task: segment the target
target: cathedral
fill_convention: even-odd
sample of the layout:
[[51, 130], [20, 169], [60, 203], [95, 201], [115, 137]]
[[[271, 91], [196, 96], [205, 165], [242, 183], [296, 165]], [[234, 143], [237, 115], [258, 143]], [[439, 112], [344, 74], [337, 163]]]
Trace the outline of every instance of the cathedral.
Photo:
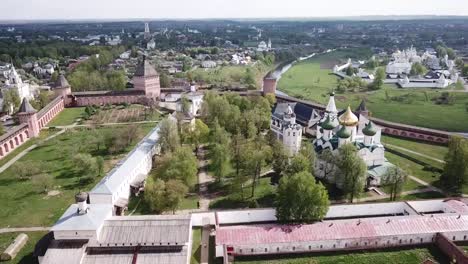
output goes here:
[[[33, 98], [32, 92], [31, 91], [31, 87], [29, 83], [25, 83], [17, 72], [14, 66], [12, 65], [11, 64], [11, 68], [8, 74], [7, 79], [4, 86], [1, 91], [2, 95], [0, 102], [1, 105], [0, 108], [3, 107], [3, 100], [4, 96], [3, 95], [5, 91], [12, 90], [16, 91], [21, 101], [25, 98], [29, 100], [29, 99]], [[13, 111], [12, 106], [10, 106], [11, 110], [10, 111], [10, 115]]]
[[381, 129], [368, 119], [368, 112], [364, 102], [362, 102], [357, 111], [357, 116], [349, 107], [344, 111], [339, 113], [335, 105], [334, 94], [331, 94], [325, 112], [316, 129], [316, 138], [313, 143], [317, 156], [315, 167], [315, 177], [326, 179], [328, 182], [336, 184], [340, 188], [343, 183], [343, 179], [339, 178], [339, 174], [334, 173], [335, 167], [329, 159], [325, 159], [321, 154], [327, 149], [331, 151], [332, 157], [338, 155], [338, 150], [342, 145], [350, 143], [356, 146], [358, 150], [358, 154], [364, 161], [368, 168], [366, 186], [379, 186], [381, 181], [381, 177], [385, 174], [388, 168], [393, 165], [387, 161], [384, 155], [385, 150], [380, 141], [381, 135]]

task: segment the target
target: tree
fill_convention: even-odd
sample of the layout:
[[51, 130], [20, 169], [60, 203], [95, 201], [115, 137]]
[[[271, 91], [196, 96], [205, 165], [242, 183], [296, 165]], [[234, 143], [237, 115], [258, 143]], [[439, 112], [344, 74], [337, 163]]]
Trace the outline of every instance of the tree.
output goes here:
[[321, 153], [320, 152], [319, 159], [325, 162], [323, 170], [324, 172], [324, 178], [327, 179], [331, 173], [333, 173], [335, 169], [335, 157], [332, 152], [329, 148], [325, 148]]
[[152, 177], [148, 177], [145, 188], [144, 196], [144, 200], [148, 206], [151, 211], [157, 214], [163, 213], [166, 208], [166, 200], [165, 183], [162, 179], [157, 179], [153, 180]]
[[288, 165], [285, 170], [285, 174], [288, 175], [292, 175], [305, 171], [310, 171], [310, 166], [309, 161], [306, 157], [299, 153], [292, 157]]
[[180, 146], [180, 140], [177, 125], [174, 121], [167, 118], [163, 120], [162, 120], [160, 125], [159, 134], [159, 139], [158, 143], [161, 149], [161, 153], [174, 152], [176, 148]]
[[468, 77], [468, 65], [466, 65], [463, 67], [462, 74], [463, 76]]
[[245, 74], [244, 80], [247, 85], [249, 89], [256, 89], [257, 87], [256, 83], [255, 76], [251, 68], [247, 68]]
[[163, 180], [178, 179], [185, 183], [190, 188], [194, 186], [197, 180], [198, 164], [197, 160], [191, 149], [187, 147], [177, 147], [174, 152], [170, 153], [166, 153], [161, 159], [157, 161], [155, 165], [156, 169], [156, 174], [160, 176]]
[[12, 89], [8, 89], [3, 91], [3, 106], [2, 110], [5, 112], [12, 114], [13, 112], [17, 111], [21, 103], [21, 100], [19, 96], [17, 91]]
[[421, 63], [417, 62], [415, 62], [414, 64], [413, 62], [410, 73], [412, 75], [420, 75], [418, 76], [424, 75], [427, 71], [427, 70]]
[[263, 140], [260, 135], [254, 142], [249, 142], [247, 147], [245, 153], [244, 152], [246, 162], [244, 171], [251, 176], [252, 182], [251, 197], [254, 197], [256, 184], [261, 174], [262, 168], [266, 165], [267, 161], [271, 159], [271, 149]]
[[386, 77], [386, 74], [384, 69], [382, 68], [378, 68], [375, 73], [375, 77], [374, 80], [370, 86], [371, 89], [376, 90], [381, 89], [383, 85], [384, 81]]
[[365, 186], [365, 180], [367, 169], [365, 162], [357, 154], [357, 150], [355, 146], [351, 144], [345, 144], [339, 148], [339, 154], [337, 158], [336, 165], [338, 169], [335, 173], [338, 174], [334, 177], [337, 179], [341, 179], [342, 183], [342, 190], [344, 194], [352, 204], [354, 198], [358, 198], [363, 191]]
[[181, 181], [179, 180], [168, 180], [165, 185], [165, 189], [166, 205], [168, 209], [172, 210], [173, 214], [174, 214], [176, 210], [179, 206], [181, 202], [187, 194], [188, 190], [187, 186]]
[[401, 193], [406, 182], [407, 178], [407, 173], [398, 167], [394, 166], [387, 169], [381, 180], [382, 180], [381, 185], [383, 186], [387, 186], [389, 191], [391, 201], [395, 201], [396, 199]]
[[309, 168], [309, 172], [313, 174], [314, 172], [315, 162], [316, 156], [314, 148], [311, 142], [303, 142], [299, 151], [300, 154], [305, 157], [308, 161]]
[[95, 176], [98, 172], [98, 165], [96, 159], [89, 154], [85, 153], [78, 153], [80, 154], [76, 154], [73, 158], [73, 163], [75, 167], [76, 172], [78, 173], [80, 177], [84, 176], [88, 177], [91, 176]]
[[198, 150], [201, 144], [204, 144], [208, 142], [209, 138], [210, 130], [208, 126], [201, 120], [196, 118], [195, 122], [195, 126], [194, 128], [189, 130], [188, 133], [188, 141], [189, 143], [194, 145], [196, 151]]
[[448, 57], [450, 60], [454, 60], [456, 57], [455, 51], [451, 48], [446, 48], [446, 52], [448, 56]]
[[53, 179], [51, 175], [44, 173], [42, 173], [37, 175], [32, 178], [33, 184], [37, 188], [40, 193], [47, 193], [53, 185]]
[[441, 181], [447, 189], [455, 193], [460, 193], [462, 188], [463, 184], [467, 182], [468, 178], [468, 145], [467, 140], [460, 136], [451, 136], [448, 144], [449, 150], [445, 157], [445, 162], [444, 172], [441, 177]]
[[55, 83], [57, 80], [59, 76], [59, 75], [58, 71], [54, 71], [51, 76], [50, 81], [53, 83]]
[[346, 75], [348, 76], [352, 76], [356, 73], [354, 68], [350, 66], [346, 68]]
[[99, 156], [96, 158], [96, 162], [98, 174], [100, 177], [103, 174], [104, 170], [104, 161], [103, 157]]
[[167, 88], [171, 87], [171, 81], [168, 75], [164, 73], [161, 73], [160, 76], [160, 84], [161, 88]]
[[27, 162], [17, 161], [10, 167], [13, 172], [18, 178], [20, 180], [30, 179], [33, 176], [40, 173], [41, 171], [40, 166], [37, 164], [33, 162]]
[[211, 163], [211, 167], [216, 178], [218, 182], [227, 175], [230, 163], [229, 164], [230, 159], [229, 154], [229, 149], [227, 144], [215, 144], [211, 146], [210, 151]]
[[282, 142], [275, 140], [275, 141], [272, 147], [272, 167], [276, 174], [280, 175], [285, 171], [288, 166], [288, 154]]
[[439, 45], [439, 46], [436, 47], [437, 56], [440, 58], [444, 58], [445, 56], [446, 54], [447, 56], [447, 51], [445, 47]]
[[277, 192], [276, 203], [276, 215], [279, 221], [284, 222], [308, 222], [308, 223], [324, 219], [330, 204], [326, 188], [320, 183], [316, 183], [315, 178], [308, 172], [304, 171], [293, 175], [284, 177], [280, 181]]

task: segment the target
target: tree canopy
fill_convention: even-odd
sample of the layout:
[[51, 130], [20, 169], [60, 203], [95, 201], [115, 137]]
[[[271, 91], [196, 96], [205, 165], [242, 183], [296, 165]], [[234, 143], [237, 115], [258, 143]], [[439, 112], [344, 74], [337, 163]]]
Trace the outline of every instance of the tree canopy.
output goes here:
[[357, 154], [357, 150], [355, 146], [351, 144], [345, 144], [339, 148], [339, 154], [336, 161], [336, 167], [339, 169], [334, 172], [338, 174], [334, 177], [337, 179], [341, 179], [342, 183], [342, 190], [344, 194], [348, 199], [352, 203], [354, 199], [359, 197], [364, 190], [366, 179], [367, 167], [363, 160]]

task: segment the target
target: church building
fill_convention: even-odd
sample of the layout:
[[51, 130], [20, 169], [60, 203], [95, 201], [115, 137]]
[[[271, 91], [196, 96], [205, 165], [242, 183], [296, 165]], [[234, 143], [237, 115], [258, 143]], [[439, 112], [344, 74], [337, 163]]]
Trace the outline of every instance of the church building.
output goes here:
[[[368, 167], [367, 178], [367, 187], [380, 185], [382, 176], [385, 174], [388, 168], [395, 165], [388, 162], [384, 155], [385, 150], [380, 141], [381, 135], [381, 129], [368, 119], [368, 112], [364, 100], [359, 107], [357, 116], [349, 107], [344, 112], [338, 113], [334, 98], [334, 94], [331, 94], [326, 110], [319, 124], [317, 125], [316, 138], [313, 143], [317, 156], [315, 167], [315, 176], [319, 178], [323, 178], [330, 182], [335, 184], [340, 188], [343, 183], [343, 179], [335, 172], [336, 168], [330, 158], [335, 159], [339, 152], [339, 148], [344, 145], [350, 143], [357, 147], [358, 155], [362, 158]], [[326, 158], [322, 155], [327, 148], [333, 156]]]
[[283, 143], [286, 149], [291, 156], [298, 153], [301, 147], [302, 135], [302, 126], [296, 123], [296, 115], [293, 110], [290, 104], [278, 104], [273, 112], [272, 117], [270, 129], [276, 135], [277, 139]]

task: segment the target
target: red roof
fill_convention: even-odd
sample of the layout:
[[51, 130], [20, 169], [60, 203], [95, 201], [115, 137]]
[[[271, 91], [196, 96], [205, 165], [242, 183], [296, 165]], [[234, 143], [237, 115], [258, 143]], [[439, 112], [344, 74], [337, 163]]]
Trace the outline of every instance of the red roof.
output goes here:
[[437, 214], [432, 216], [428, 215], [423, 216], [419, 215], [407, 216], [387, 217], [346, 220], [339, 220], [319, 222], [313, 224], [299, 225], [285, 225], [275, 224], [253, 225], [243, 225], [219, 227], [216, 232], [216, 243], [219, 245], [240, 245], [299, 242], [346, 239], [374, 238], [386, 236], [413, 234], [431, 233], [457, 231], [468, 231], [468, 215], [448, 214]]

